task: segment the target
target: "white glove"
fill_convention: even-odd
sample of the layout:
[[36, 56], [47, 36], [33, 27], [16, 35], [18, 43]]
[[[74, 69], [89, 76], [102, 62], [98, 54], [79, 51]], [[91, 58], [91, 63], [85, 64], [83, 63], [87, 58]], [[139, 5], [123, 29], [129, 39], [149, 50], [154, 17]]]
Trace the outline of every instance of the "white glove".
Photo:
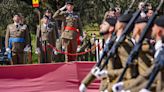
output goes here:
[[138, 92], [152, 92], [146, 89], [142, 89]]
[[94, 75], [99, 79], [100, 79], [104, 78], [108, 76], [108, 74], [107, 70], [103, 70], [99, 72], [94, 73], [96, 74]]
[[108, 92], [107, 88], [106, 90], [102, 91], [104, 92]]
[[131, 38], [131, 41], [134, 43], [132, 44], [136, 44], [136, 42], [134, 38]]
[[143, 12], [140, 13], [141, 18], [145, 18], [146, 16], [147, 15]]
[[29, 52], [31, 49], [29, 45], [28, 45], [24, 48], [24, 52]]
[[11, 49], [10, 48], [6, 48], [6, 52], [9, 53], [11, 53]]
[[108, 73], [107, 70], [105, 70], [99, 71], [101, 70], [97, 67], [96, 67], [92, 69], [91, 72], [91, 73], [97, 77], [99, 79], [101, 79], [107, 77]]
[[65, 47], [63, 45], [62, 47], [62, 51], [65, 51]]
[[63, 11], [65, 9], [66, 9], [66, 5], [64, 6], [58, 10]]
[[54, 55], [57, 55], [59, 53], [55, 50], [53, 50]]
[[95, 74], [95, 73], [100, 71], [101, 70], [97, 67], [93, 67], [95, 68], [91, 69], [91, 72], [94, 76]]
[[82, 41], [83, 39], [82, 35], [81, 37], [80, 35], [79, 40]]
[[36, 48], [35, 53], [36, 54], [40, 54], [41, 53], [40, 48]]
[[79, 87], [79, 92], [86, 92], [86, 88], [87, 89], [85, 85], [83, 84], [82, 83]]
[[[130, 90], [124, 91], [126, 90], [122, 90], [119, 92], [132, 92]], [[107, 89], [102, 92], [109, 92]]]
[[124, 83], [122, 82], [121, 82], [114, 84], [112, 87], [112, 91], [115, 92], [124, 92], [123, 89], [123, 87]]
[[77, 50], [77, 52], [80, 52], [80, 47], [78, 47]]

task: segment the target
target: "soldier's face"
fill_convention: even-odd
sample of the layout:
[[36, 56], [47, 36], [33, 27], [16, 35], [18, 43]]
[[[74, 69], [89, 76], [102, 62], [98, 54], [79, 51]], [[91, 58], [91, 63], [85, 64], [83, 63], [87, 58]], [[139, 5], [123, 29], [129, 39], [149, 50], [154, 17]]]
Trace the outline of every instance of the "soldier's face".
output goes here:
[[153, 14], [153, 10], [148, 10], [147, 17], [149, 17], [150, 18]]
[[105, 21], [100, 25], [100, 32], [104, 32], [109, 30], [110, 25]]
[[153, 30], [152, 33], [152, 37], [156, 39], [157, 40], [161, 39], [164, 44], [164, 28], [160, 27], [155, 24], [152, 29]]
[[159, 27], [155, 24], [154, 25], [152, 29], [152, 36], [151, 34], [152, 38], [156, 38], [160, 31]]
[[74, 7], [73, 5], [69, 4], [67, 4], [66, 8], [68, 11], [72, 11]]
[[48, 19], [47, 18], [43, 18], [43, 22], [44, 24], [48, 24]]
[[13, 18], [13, 21], [17, 23], [20, 22], [20, 17], [17, 15], [16, 14]]
[[109, 14], [111, 17], [115, 17], [115, 11], [110, 11]]
[[115, 28], [117, 30], [121, 29], [121, 28], [123, 24], [124, 23], [122, 23], [119, 21], [117, 21]]

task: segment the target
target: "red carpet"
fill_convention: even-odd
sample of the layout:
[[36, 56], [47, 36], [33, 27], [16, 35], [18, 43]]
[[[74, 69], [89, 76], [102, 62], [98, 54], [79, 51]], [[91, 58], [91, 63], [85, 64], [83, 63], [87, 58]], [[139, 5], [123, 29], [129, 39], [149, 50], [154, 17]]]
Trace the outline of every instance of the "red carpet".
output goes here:
[[[78, 89], [80, 83], [87, 73], [88, 73], [95, 63], [84, 63], [77, 62], [73, 63], [69, 63], [65, 64], [66, 63], [52, 64], [33, 65], [17, 66], [0, 66], [0, 92], [79, 92]], [[99, 85], [99, 81], [95, 81], [89, 88], [87, 91], [88, 92], [98, 92]]]

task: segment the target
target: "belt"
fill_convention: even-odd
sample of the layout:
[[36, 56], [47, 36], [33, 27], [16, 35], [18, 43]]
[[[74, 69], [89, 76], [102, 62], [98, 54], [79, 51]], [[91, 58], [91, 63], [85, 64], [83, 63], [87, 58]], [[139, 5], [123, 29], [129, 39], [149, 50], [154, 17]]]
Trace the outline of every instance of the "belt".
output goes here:
[[77, 31], [77, 28], [68, 26], [65, 26], [65, 30], [72, 31]]
[[[12, 48], [12, 43], [14, 42], [18, 42], [22, 43], [26, 41], [25, 40], [24, 38], [11, 38], [13, 37], [9, 38], [9, 46], [8, 46], [11, 50]], [[12, 57], [12, 53], [10, 53], [12, 52], [8, 53], [8, 58], [11, 59]]]

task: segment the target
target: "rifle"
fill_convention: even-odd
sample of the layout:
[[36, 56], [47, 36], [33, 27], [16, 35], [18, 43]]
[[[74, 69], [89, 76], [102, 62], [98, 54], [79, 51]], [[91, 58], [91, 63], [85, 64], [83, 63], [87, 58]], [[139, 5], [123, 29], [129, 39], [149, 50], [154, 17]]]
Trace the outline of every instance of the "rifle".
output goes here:
[[[103, 70], [104, 68], [108, 63], [109, 59], [113, 57], [114, 55], [115, 57], [116, 51], [120, 45], [125, 39], [128, 34], [130, 33], [131, 29], [132, 26], [137, 19], [141, 12], [141, 9], [140, 9], [136, 11], [133, 16], [129, 23], [128, 23], [120, 37], [120, 39], [119, 37], [117, 41], [116, 39], [116, 41], [112, 47], [108, 54], [108, 56], [105, 62], [102, 66], [101, 68], [100, 66], [100, 70]], [[149, 0], [145, 0], [144, 5], [145, 6], [148, 1]]]
[[[96, 64], [95, 67], [100, 67], [102, 63], [102, 59], [103, 60], [105, 56], [107, 56], [108, 51], [111, 49], [117, 37], [116, 38], [116, 34], [115, 31], [112, 35], [111, 39], [112, 37], [112, 39], [109, 40], [105, 43], [107, 43], [103, 50], [102, 54], [100, 55], [100, 59], [99, 60]], [[91, 73], [85, 77], [84, 80], [87, 80], [85, 83], [86, 88], [93, 80], [95, 80], [96, 77], [92, 74]], [[130, 13], [129, 12], [130, 10], [134, 4], [135, 0], [132, 0], [132, 2], [130, 6], [127, 11], [126, 10], [124, 14]], [[129, 25], [131, 25], [130, 23]], [[89, 79], [89, 80], [88, 81], [88, 79]], [[83, 82], [82, 81], [82, 83], [83, 83]]]
[[156, 62], [155, 65], [152, 71], [152, 72], [149, 77], [149, 80], [145, 88], [146, 89], [148, 89], [149, 90], [153, 82], [157, 75], [160, 71], [161, 70], [164, 68], [164, 56], [163, 58], [164, 53], [164, 49], [162, 46], [162, 48], [158, 54], [156, 60], [155, 58]]
[[126, 65], [121, 75], [118, 80], [118, 82], [122, 81], [123, 78], [128, 68], [136, 57], [137, 57], [139, 52], [142, 45], [142, 43], [147, 33], [153, 24], [153, 22], [157, 16], [158, 14], [158, 12], [163, 4], [163, 0], [161, 0], [160, 4], [159, 5], [155, 11], [152, 16], [149, 20], [145, 28], [144, 28], [140, 38], [139, 39], [139, 40], [130, 53], [129, 57], [128, 57]]
[[131, 9], [133, 6], [135, 2], [135, 0], [132, 0], [132, 2], [128, 9], [124, 12], [124, 15], [128, 14], [131, 10]]

